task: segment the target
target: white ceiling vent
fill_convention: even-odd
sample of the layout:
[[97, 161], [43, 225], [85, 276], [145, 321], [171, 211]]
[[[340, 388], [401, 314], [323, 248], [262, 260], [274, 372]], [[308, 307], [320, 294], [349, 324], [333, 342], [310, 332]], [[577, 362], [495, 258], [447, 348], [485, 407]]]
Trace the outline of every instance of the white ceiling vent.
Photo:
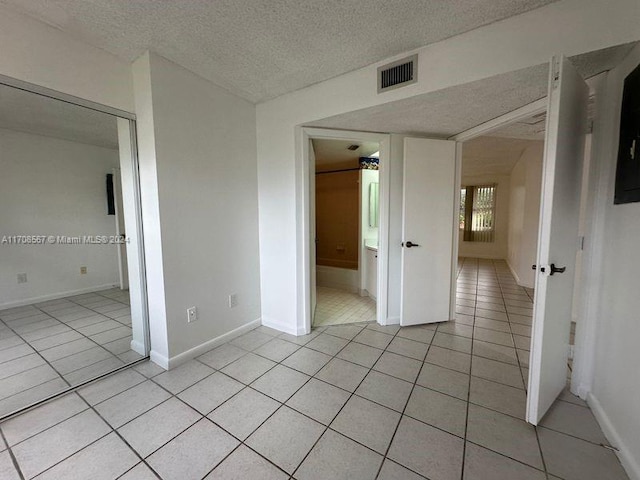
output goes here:
[[377, 68], [377, 77], [378, 93], [384, 92], [390, 90], [412, 84], [417, 82], [418, 68], [418, 55], [416, 54]]

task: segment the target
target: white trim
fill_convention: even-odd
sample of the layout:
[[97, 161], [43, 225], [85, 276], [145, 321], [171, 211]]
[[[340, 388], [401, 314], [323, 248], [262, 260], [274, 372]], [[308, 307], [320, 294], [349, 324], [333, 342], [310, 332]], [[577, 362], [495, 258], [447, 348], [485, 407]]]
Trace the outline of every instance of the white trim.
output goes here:
[[459, 239], [460, 235], [459, 228], [459, 219], [460, 201], [462, 181], [462, 152], [463, 146], [461, 142], [456, 142], [456, 152], [454, 180], [454, 205], [453, 214], [454, 218], [453, 225], [451, 271], [450, 304], [449, 320], [455, 319], [455, 315], [457, 291], [458, 261], [459, 255]]
[[388, 317], [387, 320], [386, 325], [399, 325], [400, 323], [400, 318], [399, 316], [396, 316], [392, 317]]
[[150, 360], [154, 363], [166, 370], [170, 369], [169, 368], [169, 362], [167, 357], [163, 355], [152, 349], [150, 352]]
[[[297, 325], [297, 335], [311, 333], [311, 283], [310, 246], [309, 181], [309, 141], [314, 138], [345, 140], [358, 140], [379, 142], [380, 148], [379, 208], [378, 279], [377, 310], [377, 322], [381, 325], [386, 325], [388, 308], [388, 275], [389, 207], [390, 197], [389, 192], [390, 180], [389, 176], [390, 148], [390, 135], [387, 134], [305, 127], [296, 127], [296, 228], [298, 235], [296, 254], [298, 320]], [[291, 334], [290, 327], [276, 322], [269, 322], [277, 329]]]
[[143, 343], [136, 340], [132, 340], [130, 343], [130, 349], [143, 356], [146, 356], [146, 351], [145, 347]]
[[605, 436], [611, 445], [618, 449], [616, 454], [627, 474], [631, 480], [640, 480], [640, 459], [634, 458], [633, 454], [623, 441], [597, 398], [593, 393], [589, 393], [587, 397], [587, 402], [593, 413]]
[[126, 111], [69, 94], [65, 93], [42, 86], [22, 80], [0, 74], [0, 84], [35, 93], [39, 95], [54, 99], [63, 101], [70, 104], [76, 105], [93, 110], [111, 115], [135, 121], [137, 116], [134, 113]]
[[[508, 258], [506, 258], [505, 261], [512, 275], [516, 281], [516, 283], [520, 286], [525, 286], [523, 285], [522, 285], [519, 276], [516, 271], [511, 264]], [[532, 287], [526, 286], [528, 287], [526, 288], [534, 288]]]
[[110, 283], [108, 284], [98, 285], [69, 291], [29, 298], [0, 304], [0, 309], [5, 309], [19, 307], [47, 301], [54, 300], [86, 293], [98, 292], [103, 290], [107, 290], [113, 288], [119, 288], [118, 283]]
[[271, 328], [293, 335], [304, 335], [305, 333], [304, 331], [300, 333], [297, 326], [293, 328], [290, 324], [276, 321], [263, 316], [262, 319], [262, 325]]
[[592, 388], [595, 371], [596, 345], [598, 329], [602, 319], [599, 315], [602, 264], [604, 257], [607, 205], [609, 201], [609, 187], [615, 168], [599, 159], [616, 158], [619, 131], [614, 126], [619, 120], [619, 114], [622, 97], [622, 86], [618, 91], [610, 85], [612, 72], [599, 77], [599, 82], [594, 82], [595, 96], [595, 109], [599, 112], [594, 121], [591, 149], [589, 191], [586, 210], [584, 232], [585, 244], [582, 256], [582, 272], [580, 301], [578, 307], [578, 318], [575, 339], [576, 345], [570, 391], [584, 400]]
[[548, 99], [544, 97], [517, 109], [502, 115], [465, 131], [459, 133], [448, 138], [450, 140], [461, 142], [467, 141], [486, 134], [529, 117], [546, 111], [548, 106]]
[[170, 370], [210, 350], [238, 337], [243, 334], [261, 325], [263, 321], [259, 318], [246, 324], [236, 328], [224, 334], [203, 343], [168, 359], [152, 350], [151, 355], [151, 360], [167, 370]]

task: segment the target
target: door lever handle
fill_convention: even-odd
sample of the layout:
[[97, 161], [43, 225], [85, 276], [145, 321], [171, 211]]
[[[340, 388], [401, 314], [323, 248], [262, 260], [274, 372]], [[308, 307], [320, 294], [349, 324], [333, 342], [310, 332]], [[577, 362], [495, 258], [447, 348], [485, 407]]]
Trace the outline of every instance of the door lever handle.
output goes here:
[[412, 241], [408, 241], [403, 245], [407, 247], [406, 248], [418, 247], [421, 245], [411, 242]]
[[[566, 271], [566, 267], [556, 267], [553, 263], [549, 265], [550, 273], [549, 271], [549, 276], [551, 276], [555, 273], [563, 273]], [[539, 269], [541, 273], [546, 273], [546, 267], [541, 265]], [[538, 269], [538, 265], [532, 265], [532, 269], [534, 270]]]
[[556, 267], [555, 264], [552, 263], [550, 266], [550, 276], [554, 274], [555, 273], [564, 273], [566, 270], [566, 266], [564, 267]]

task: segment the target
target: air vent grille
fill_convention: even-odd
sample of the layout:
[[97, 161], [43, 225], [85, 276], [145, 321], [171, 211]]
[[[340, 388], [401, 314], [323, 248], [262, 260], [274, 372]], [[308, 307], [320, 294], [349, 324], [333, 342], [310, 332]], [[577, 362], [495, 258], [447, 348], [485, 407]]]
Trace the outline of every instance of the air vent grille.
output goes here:
[[379, 67], [377, 71], [378, 77], [378, 93], [401, 87], [407, 85], [412, 84], [417, 82], [417, 66], [418, 56], [414, 55], [395, 62]]

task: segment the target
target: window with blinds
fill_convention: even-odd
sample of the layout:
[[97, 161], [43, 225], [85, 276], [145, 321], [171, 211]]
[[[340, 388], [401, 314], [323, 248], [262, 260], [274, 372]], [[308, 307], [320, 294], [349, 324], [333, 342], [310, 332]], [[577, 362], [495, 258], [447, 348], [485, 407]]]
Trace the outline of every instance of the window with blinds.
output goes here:
[[461, 189], [461, 196], [459, 218], [460, 228], [464, 233], [463, 237], [464, 241], [475, 242], [493, 242], [495, 237], [495, 205], [496, 185], [483, 185], [481, 186], [466, 186]]

